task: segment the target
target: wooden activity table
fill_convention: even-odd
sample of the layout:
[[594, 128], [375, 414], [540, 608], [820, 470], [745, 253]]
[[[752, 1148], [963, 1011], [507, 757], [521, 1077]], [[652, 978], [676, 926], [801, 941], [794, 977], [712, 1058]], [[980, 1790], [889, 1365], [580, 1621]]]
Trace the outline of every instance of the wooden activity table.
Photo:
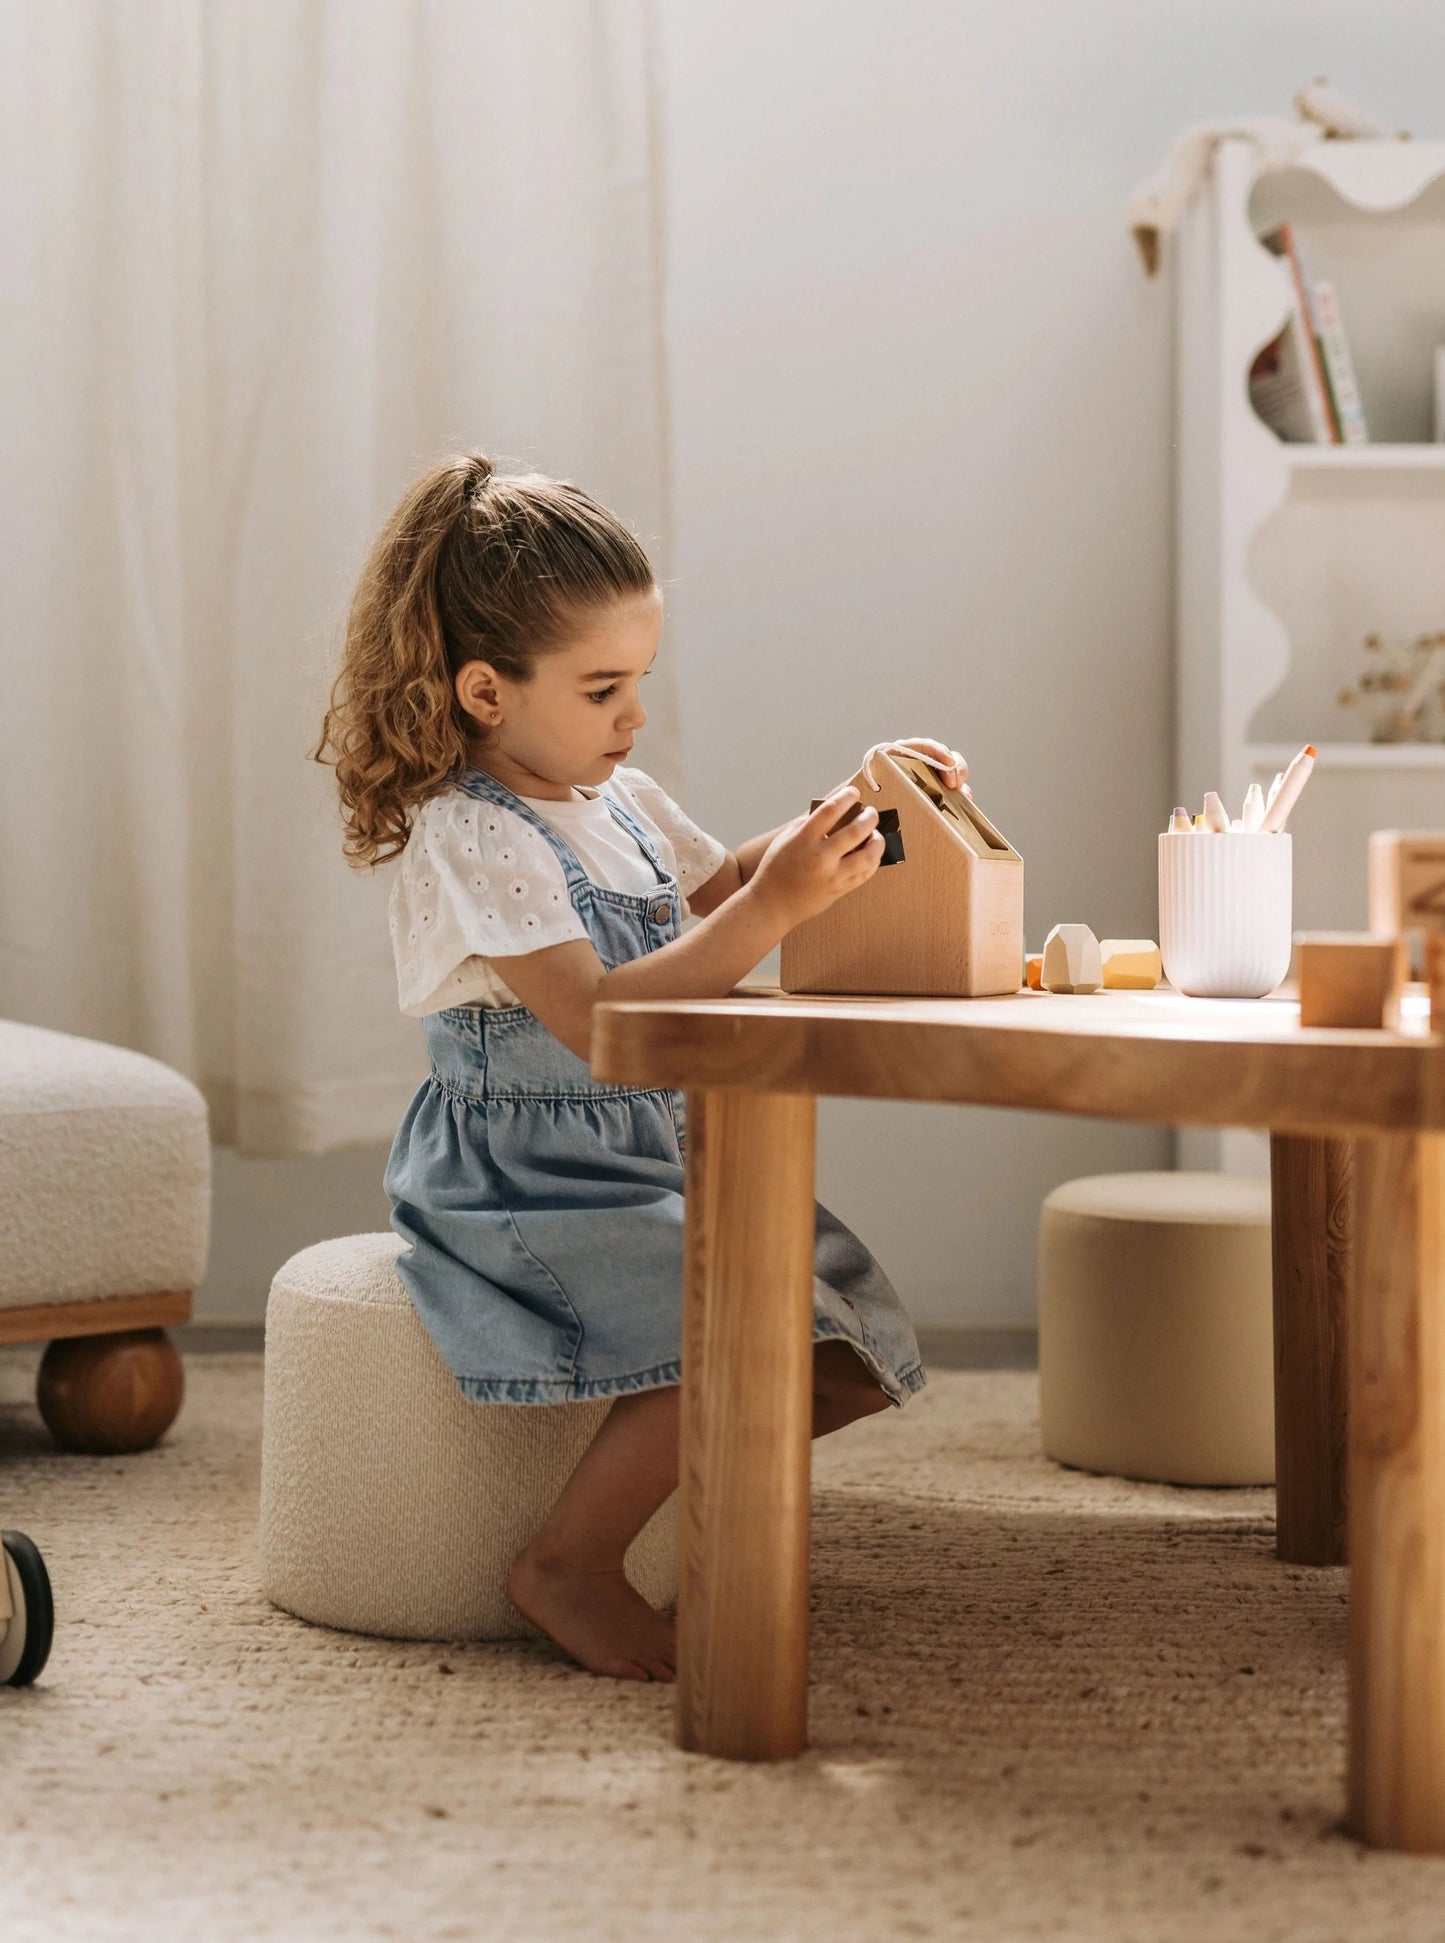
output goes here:
[[1445, 1854], [1445, 1038], [1429, 1034], [1422, 993], [1411, 987], [1400, 1032], [1301, 1029], [1292, 994], [1255, 1001], [1198, 1001], [1168, 990], [961, 1000], [815, 998], [746, 985], [724, 1000], [602, 1003], [593, 1012], [593, 1073], [605, 1082], [686, 1089], [688, 1119], [680, 1500], [678, 1742], [686, 1748], [742, 1759], [789, 1758], [806, 1746], [815, 1098], [820, 1094], [1004, 1106], [1154, 1123], [1254, 1127], [1271, 1134], [1278, 1556], [1313, 1565], [1350, 1562], [1348, 1825], [1378, 1846]]

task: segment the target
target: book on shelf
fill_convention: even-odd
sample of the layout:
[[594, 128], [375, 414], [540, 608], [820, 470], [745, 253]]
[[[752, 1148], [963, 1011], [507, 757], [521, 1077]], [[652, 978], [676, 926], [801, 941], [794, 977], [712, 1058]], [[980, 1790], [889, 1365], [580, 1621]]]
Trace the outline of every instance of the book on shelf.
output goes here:
[[1288, 270], [1292, 311], [1282, 336], [1288, 343], [1282, 357], [1303, 397], [1290, 398], [1288, 386], [1278, 383], [1253, 402], [1281, 438], [1356, 445], [1368, 443], [1368, 431], [1336, 289], [1331, 279], [1320, 277], [1309, 262], [1292, 225], [1282, 223], [1259, 239], [1266, 248], [1283, 260]]
[[1255, 411], [1286, 442], [1339, 443], [1342, 437], [1332, 406], [1323, 350], [1317, 329], [1310, 282], [1303, 270], [1292, 226], [1283, 223], [1259, 238], [1264, 247], [1283, 260], [1289, 276], [1290, 310], [1283, 329], [1255, 358], [1249, 377], [1249, 395]]
[[1333, 415], [1342, 442], [1352, 446], [1368, 443], [1368, 430], [1355, 376], [1354, 366], [1333, 283], [1327, 279], [1316, 278], [1311, 286], [1318, 329], [1318, 342], [1328, 382]]
[[1333, 443], [1333, 432], [1321, 420], [1315, 394], [1316, 382], [1308, 369], [1302, 333], [1293, 319], [1273, 340], [1259, 351], [1251, 366], [1248, 382], [1248, 396], [1255, 413], [1282, 441], [1293, 443]]

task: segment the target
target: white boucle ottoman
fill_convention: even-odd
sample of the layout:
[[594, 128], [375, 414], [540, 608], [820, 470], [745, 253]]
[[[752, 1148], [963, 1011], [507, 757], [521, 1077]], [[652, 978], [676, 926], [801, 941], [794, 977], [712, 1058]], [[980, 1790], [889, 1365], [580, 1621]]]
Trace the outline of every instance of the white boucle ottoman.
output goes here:
[[[504, 1580], [513, 1557], [542, 1524], [565, 1481], [611, 1407], [606, 1401], [556, 1405], [487, 1405], [467, 1401], [433, 1344], [394, 1268], [403, 1241], [391, 1232], [327, 1241], [295, 1254], [274, 1277], [267, 1308], [261, 1494], [261, 1561], [264, 1592], [273, 1603], [307, 1620], [360, 1633], [415, 1639], [501, 1639], [539, 1636], [507, 1600]], [[676, 1594], [676, 1496], [642, 1530], [626, 1556], [627, 1577], [654, 1606], [668, 1605]]]
[[1064, 1183], [1045, 1198], [1040, 1219], [1038, 1280], [1040, 1408], [1044, 1451], [1051, 1459], [1091, 1471], [1153, 1481], [1197, 1485], [1263, 1485], [1275, 1481], [1270, 1186], [1268, 1180], [1209, 1173], [1161, 1172], [1093, 1176]]
[[173, 1422], [184, 1393], [180, 1360], [164, 1329], [189, 1318], [194, 1289], [204, 1276], [209, 1242], [211, 1153], [206, 1102], [196, 1087], [169, 1067], [137, 1052], [52, 1030], [0, 1019], [0, 1344], [49, 1341], [37, 1383], [38, 1404], [52, 1432], [70, 1449], [97, 1452], [140, 1450], [155, 1442]]

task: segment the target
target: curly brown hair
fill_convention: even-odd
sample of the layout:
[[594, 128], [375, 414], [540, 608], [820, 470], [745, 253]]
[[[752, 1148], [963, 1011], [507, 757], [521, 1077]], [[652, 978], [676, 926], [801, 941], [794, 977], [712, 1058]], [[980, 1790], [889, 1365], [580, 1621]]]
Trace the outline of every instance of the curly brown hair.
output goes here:
[[439, 461], [411, 486], [372, 547], [350, 606], [340, 666], [312, 759], [334, 767], [346, 832], [342, 852], [356, 869], [379, 865], [405, 848], [415, 809], [456, 775], [483, 734], [456, 699], [455, 676], [468, 661], [481, 658], [515, 683], [532, 679], [537, 656], [557, 647], [586, 612], [625, 596], [654, 592], [656, 579], [640, 541], [621, 521], [574, 485], [536, 472], [498, 473], [490, 457], [470, 451]]

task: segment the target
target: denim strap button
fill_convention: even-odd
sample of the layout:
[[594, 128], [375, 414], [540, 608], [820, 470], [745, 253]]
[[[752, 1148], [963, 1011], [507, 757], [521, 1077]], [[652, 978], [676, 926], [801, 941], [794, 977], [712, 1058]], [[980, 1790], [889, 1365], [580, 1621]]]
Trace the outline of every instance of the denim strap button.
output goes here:
[[671, 906], [666, 903], [658, 903], [653, 906], [650, 914], [653, 922], [660, 925], [666, 922], [671, 914]]

